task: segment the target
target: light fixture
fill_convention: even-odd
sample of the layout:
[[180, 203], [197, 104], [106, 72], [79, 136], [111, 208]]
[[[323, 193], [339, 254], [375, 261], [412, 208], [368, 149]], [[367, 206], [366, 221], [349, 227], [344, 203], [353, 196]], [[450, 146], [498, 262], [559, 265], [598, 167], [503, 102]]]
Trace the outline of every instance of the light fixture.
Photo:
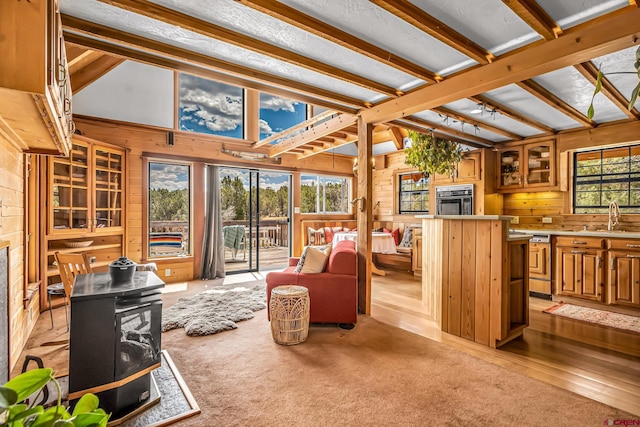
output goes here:
[[479, 114], [483, 115], [486, 111], [491, 117], [495, 119], [495, 116], [498, 110], [496, 107], [491, 107], [486, 104], [482, 102], [476, 104], [476, 108], [470, 111], [470, 114]]

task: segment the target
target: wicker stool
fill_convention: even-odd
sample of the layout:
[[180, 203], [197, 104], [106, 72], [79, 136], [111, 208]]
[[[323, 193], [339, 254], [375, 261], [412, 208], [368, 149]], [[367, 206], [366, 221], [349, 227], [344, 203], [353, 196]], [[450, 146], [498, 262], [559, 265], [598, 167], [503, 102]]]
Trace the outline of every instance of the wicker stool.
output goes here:
[[302, 343], [307, 339], [309, 322], [309, 310], [310, 304], [309, 300], [308, 289], [303, 286], [278, 286], [272, 289], [270, 304], [270, 313], [272, 337], [276, 343], [286, 345], [292, 345]]

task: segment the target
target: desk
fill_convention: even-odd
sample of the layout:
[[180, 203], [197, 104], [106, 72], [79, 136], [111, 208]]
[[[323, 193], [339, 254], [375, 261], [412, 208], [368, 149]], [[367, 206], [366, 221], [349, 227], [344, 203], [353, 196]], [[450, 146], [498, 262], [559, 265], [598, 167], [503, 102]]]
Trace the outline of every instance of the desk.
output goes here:
[[[372, 232], [372, 252], [376, 253], [393, 254], [397, 253], [394, 237], [390, 233], [376, 232]], [[346, 240], [351, 240], [357, 243], [358, 232], [338, 232], [333, 235], [332, 246], [335, 246], [339, 241]], [[385, 272], [372, 263], [372, 272], [378, 275], [384, 276]]]

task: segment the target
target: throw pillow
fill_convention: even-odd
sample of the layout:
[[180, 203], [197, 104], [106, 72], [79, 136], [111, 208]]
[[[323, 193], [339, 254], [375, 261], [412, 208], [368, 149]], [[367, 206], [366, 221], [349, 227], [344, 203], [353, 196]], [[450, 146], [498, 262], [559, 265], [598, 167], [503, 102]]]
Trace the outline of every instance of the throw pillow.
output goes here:
[[321, 229], [316, 230], [310, 227], [309, 226], [307, 230], [308, 234], [308, 245], [323, 245], [327, 243], [325, 239], [324, 228], [319, 228]]
[[326, 265], [331, 247], [329, 246], [327, 250], [322, 250], [317, 247], [310, 247], [307, 249], [304, 264], [300, 272], [307, 274], [313, 274], [322, 273]]
[[[306, 261], [307, 253], [310, 246], [306, 246], [303, 250], [297, 265], [295, 269], [294, 270], [295, 273], [301, 273]], [[327, 254], [327, 259], [329, 255], [330, 255], [332, 247], [331, 245], [324, 245], [326, 246], [321, 246], [313, 247], [313, 249], [316, 249], [321, 251]]]
[[334, 232], [333, 228], [329, 227], [324, 227], [324, 234], [325, 242], [328, 244], [332, 243], [334, 234]]
[[397, 228], [390, 232], [394, 240], [395, 245], [397, 246], [399, 245], [401, 240], [400, 237], [400, 232], [399, 228]]
[[412, 247], [412, 228], [407, 226], [405, 229], [404, 234], [402, 240], [398, 246], [403, 247]]

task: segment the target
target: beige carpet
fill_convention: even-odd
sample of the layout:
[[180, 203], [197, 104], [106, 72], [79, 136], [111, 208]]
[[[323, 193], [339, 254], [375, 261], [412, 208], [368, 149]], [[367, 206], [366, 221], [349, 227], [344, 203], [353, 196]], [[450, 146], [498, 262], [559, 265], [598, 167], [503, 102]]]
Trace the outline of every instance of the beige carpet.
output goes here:
[[163, 348], [169, 351], [203, 413], [178, 423], [177, 426], [363, 426], [424, 426], [428, 425], [469, 426], [557, 425], [600, 426], [606, 419], [637, 418], [621, 411], [497, 366], [402, 330], [381, 323], [369, 317], [361, 316], [355, 330], [345, 331], [333, 326], [312, 326], [306, 343], [294, 346], [281, 346], [273, 343], [265, 311], [260, 311], [255, 318], [242, 323], [242, 328], [207, 337], [187, 337], [180, 329], [163, 333]]

